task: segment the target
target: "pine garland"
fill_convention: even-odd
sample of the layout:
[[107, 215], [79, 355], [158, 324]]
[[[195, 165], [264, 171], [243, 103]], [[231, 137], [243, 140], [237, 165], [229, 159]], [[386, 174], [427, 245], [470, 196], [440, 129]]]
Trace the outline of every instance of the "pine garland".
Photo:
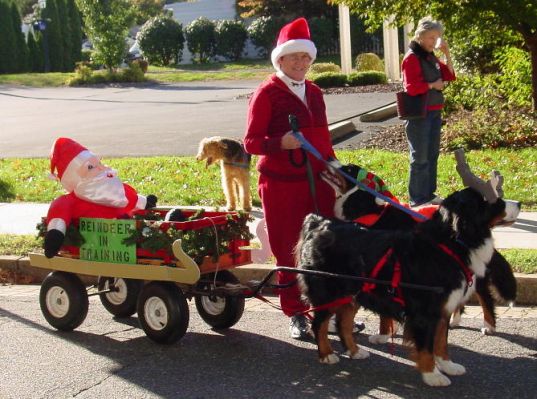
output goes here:
[[[231, 214], [226, 214], [226, 224], [216, 225], [194, 230], [176, 230], [174, 223], [162, 221], [162, 214], [154, 211], [148, 211], [143, 215], [135, 215], [133, 219], [137, 220], [136, 228], [131, 235], [122, 241], [126, 244], [136, 244], [137, 247], [151, 252], [164, 251], [168, 256], [173, 257], [172, 246], [173, 242], [178, 239], [182, 239], [182, 248], [196, 263], [201, 264], [206, 256], [210, 256], [215, 263], [221, 255], [231, 252], [229, 246], [233, 240], [249, 240], [254, 237], [250, 232], [247, 223], [254, 219], [248, 214], [239, 210], [235, 217]], [[84, 240], [78, 230], [71, 224], [67, 230], [64, 245], [79, 246], [83, 244]], [[184, 221], [191, 221], [203, 218], [206, 212], [204, 209], [200, 209]], [[46, 231], [46, 225], [43, 220], [37, 227], [38, 231], [38, 237], [44, 238]]]
[[[239, 211], [236, 219], [230, 214], [226, 214], [227, 223], [223, 225], [216, 225], [194, 230], [179, 230], [175, 228], [174, 224], [160, 220], [151, 220], [145, 216], [135, 216], [138, 221], [136, 229], [131, 236], [124, 240], [124, 244], [135, 244], [140, 248], [155, 252], [163, 249], [168, 255], [172, 256], [172, 245], [175, 240], [182, 239], [182, 249], [197, 263], [201, 264], [205, 256], [210, 256], [216, 262], [219, 256], [229, 252], [229, 244], [235, 240], [249, 240], [254, 237], [250, 232], [246, 222], [253, 219], [246, 213]], [[204, 218], [205, 210], [201, 209], [185, 220], [190, 221]]]

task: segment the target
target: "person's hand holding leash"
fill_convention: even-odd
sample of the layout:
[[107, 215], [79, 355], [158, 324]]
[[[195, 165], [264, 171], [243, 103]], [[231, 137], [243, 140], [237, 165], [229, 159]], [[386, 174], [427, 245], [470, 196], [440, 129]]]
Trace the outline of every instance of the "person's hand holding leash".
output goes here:
[[301, 147], [301, 144], [299, 140], [295, 137], [294, 136], [292, 131], [288, 131], [283, 137], [282, 135], [281, 144], [281, 149], [285, 150], [289, 150], [296, 149]]

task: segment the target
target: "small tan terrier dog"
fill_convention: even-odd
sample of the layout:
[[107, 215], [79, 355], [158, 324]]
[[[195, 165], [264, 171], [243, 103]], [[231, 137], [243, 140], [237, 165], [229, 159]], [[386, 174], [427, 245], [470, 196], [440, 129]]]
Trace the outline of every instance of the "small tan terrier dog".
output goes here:
[[235, 210], [239, 207], [246, 211], [250, 211], [252, 206], [249, 181], [250, 155], [246, 153], [241, 142], [234, 139], [217, 136], [201, 139], [196, 157], [198, 161], [206, 160], [206, 167], [217, 161], [220, 161], [221, 170], [222, 186], [226, 200], [226, 208], [229, 210]]

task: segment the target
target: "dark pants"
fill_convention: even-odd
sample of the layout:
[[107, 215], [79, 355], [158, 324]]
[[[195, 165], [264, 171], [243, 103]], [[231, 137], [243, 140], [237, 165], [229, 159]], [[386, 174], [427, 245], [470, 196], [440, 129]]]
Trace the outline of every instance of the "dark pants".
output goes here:
[[405, 125], [406, 134], [409, 146], [410, 156], [409, 192], [410, 204], [414, 206], [430, 201], [435, 197], [435, 193], [437, 186], [437, 164], [439, 155], [441, 127], [442, 122], [440, 109], [433, 111], [428, 111], [426, 117], [422, 119], [408, 120]]

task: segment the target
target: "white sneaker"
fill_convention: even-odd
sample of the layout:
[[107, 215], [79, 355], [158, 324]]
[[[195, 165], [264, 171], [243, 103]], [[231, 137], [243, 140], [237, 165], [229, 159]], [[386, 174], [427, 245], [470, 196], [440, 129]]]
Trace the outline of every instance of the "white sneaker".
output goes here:
[[429, 202], [429, 203], [433, 205], [440, 205], [443, 201], [444, 200], [441, 196], [437, 195]]
[[310, 325], [309, 320], [303, 315], [295, 315], [290, 318], [289, 331], [291, 338], [301, 340], [307, 340], [312, 338], [313, 336]]
[[[337, 334], [337, 331], [336, 320], [335, 316], [333, 316], [329, 319], [328, 332], [330, 334]], [[356, 333], [360, 332], [365, 329], [365, 324], [362, 322], [355, 322], [353, 328], [353, 333]]]
[[444, 199], [440, 196], [437, 195], [431, 200], [424, 203], [419, 204], [415, 205], [411, 205], [411, 208], [419, 208], [430, 205], [440, 205]]

